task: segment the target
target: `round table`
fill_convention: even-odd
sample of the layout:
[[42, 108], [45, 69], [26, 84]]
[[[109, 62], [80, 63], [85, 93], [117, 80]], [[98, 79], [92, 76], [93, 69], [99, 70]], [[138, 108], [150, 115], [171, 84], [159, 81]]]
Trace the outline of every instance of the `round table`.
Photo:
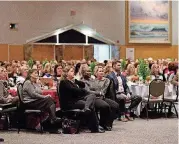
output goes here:
[[[138, 84], [130, 82], [128, 82], [128, 84], [129, 88], [132, 93], [132, 95], [137, 96], [141, 96], [142, 98], [150, 96], [149, 95], [149, 84]], [[172, 84], [165, 84], [164, 98], [165, 97], [171, 97], [175, 96], [176, 98], [176, 91]], [[141, 103], [140, 103], [137, 108], [136, 112], [136, 116], [137, 115], [139, 116], [142, 109], [141, 108]]]

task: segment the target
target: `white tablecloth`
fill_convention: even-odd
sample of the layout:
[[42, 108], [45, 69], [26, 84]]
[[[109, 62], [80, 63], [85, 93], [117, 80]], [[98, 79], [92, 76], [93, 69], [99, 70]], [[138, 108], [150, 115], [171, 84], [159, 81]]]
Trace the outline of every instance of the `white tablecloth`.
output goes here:
[[[139, 96], [143, 97], [141, 98], [148, 97], [149, 93], [149, 85], [143, 84], [136, 84], [129, 82], [128, 84], [129, 88], [132, 93], [132, 95]], [[165, 87], [164, 97], [176, 97], [176, 92], [175, 87], [172, 87], [174, 86], [170, 84], [166, 84]], [[136, 115], [138, 115], [139, 117], [141, 110], [141, 104], [139, 104], [138, 108], [137, 106]]]
[[[149, 93], [149, 85], [142, 84], [140, 85], [130, 85], [129, 88], [133, 95], [137, 95], [143, 97], [141, 98], [145, 97], [148, 97]], [[166, 83], [165, 88], [164, 96], [167, 97], [177, 94], [176, 93], [175, 89], [172, 84], [168, 85]]]

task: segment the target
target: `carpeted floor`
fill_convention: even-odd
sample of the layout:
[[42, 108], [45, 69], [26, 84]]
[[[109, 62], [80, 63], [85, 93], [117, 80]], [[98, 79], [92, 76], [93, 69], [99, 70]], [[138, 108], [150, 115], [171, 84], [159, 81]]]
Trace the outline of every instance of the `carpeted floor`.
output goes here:
[[136, 120], [132, 122], [122, 123], [124, 122], [115, 121], [113, 131], [100, 134], [83, 133], [75, 135], [69, 135], [59, 134], [61, 135], [53, 134], [43, 134], [27, 132], [20, 132], [20, 134], [17, 134], [17, 131], [5, 132], [0, 131], [0, 137], [4, 138], [5, 140], [4, 144], [178, 144], [178, 119], [174, 118], [169, 118], [167, 119], [150, 119], [149, 121], [142, 119], [134, 119]]

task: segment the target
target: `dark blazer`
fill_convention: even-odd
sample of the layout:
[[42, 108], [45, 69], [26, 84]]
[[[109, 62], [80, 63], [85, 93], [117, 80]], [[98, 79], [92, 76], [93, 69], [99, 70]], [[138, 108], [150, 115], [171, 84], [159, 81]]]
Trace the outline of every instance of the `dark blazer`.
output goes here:
[[[111, 72], [108, 76], [107, 74], [107, 78], [108, 78], [113, 81], [114, 86], [115, 90], [115, 92], [118, 91], [119, 85], [117, 77], [115, 73], [113, 72]], [[120, 76], [122, 80], [122, 82], [124, 89], [125, 94], [126, 94], [130, 93], [129, 86], [128, 88], [126, 77], [122, 75], [120, 75]]]
[[60, 107], [64, 110], [71, 109], [71, 106], [76, 102], [81, 99], [82, 99], [87, 95], [87, 91], [81, 87], [85, 86], [86, 85], [82, 82], [75, 80], [75, 83], [72, 82], [68, 80], [62, 80], [59, 85], [59, 91]]

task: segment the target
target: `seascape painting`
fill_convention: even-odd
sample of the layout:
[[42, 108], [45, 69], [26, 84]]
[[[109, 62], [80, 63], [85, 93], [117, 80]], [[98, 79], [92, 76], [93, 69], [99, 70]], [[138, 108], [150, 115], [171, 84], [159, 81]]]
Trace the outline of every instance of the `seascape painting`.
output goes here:
[[171, 37], [170, 39], [171, 33], [170, 26], [171, 22], [170, 13], [170, 2], [165, 0], [161, 0], [157, 1], [129, 1], [128, 4], [128, 34], [129, 32], [128, 41], [130, 43], [171, 43]]

